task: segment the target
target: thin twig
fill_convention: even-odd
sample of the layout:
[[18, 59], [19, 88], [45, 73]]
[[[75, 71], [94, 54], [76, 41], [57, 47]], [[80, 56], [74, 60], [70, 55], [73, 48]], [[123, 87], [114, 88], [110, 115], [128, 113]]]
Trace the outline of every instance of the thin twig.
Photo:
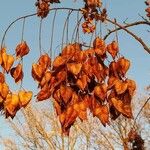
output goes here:
[[73, 42], [73, 39], [76, 32], [77, 29], [78, 31], [78, 28], [83, 18], [83, 15], [79, 20], [74, 29], [72, 36], [71, 43]]
[[[33, 14], [26, 15], [18, 18], [14, 20], [14, 21], [10, 23], [8, 27], [6, 29], [2, 38], [1, 45], [1, 49], [3, 47], [4, 41], [7, 33], [11, 26], [18, 21], [23, 19], [31, 17], [37, 15], [37, 13], [33, 13]], [[53, 8], [49, 10], [51, 11], [49, 12], [56, 10], [65, 10], [78, 11], [82, 11], [80, 9], [68, 8]]]
[[22, 33], [21, 38], [21, 42], [22, 42], [24, 38], [23, 39], [24, 33], [25, 21], [25, 17], [23, 20]]
[[62, 36], [62, 40], [61, 51], [63, 48], [63, 46], [65, 33], [66, 26], [72, 12], [72, 9], [71, 11], [69, 10], [66, 20], [64, 24], [63, 32]]
[[132, 129], [135, 127], [136, 121], [138, 117], [141, 113], [148, 102], [149, 102], [150, 98], [150, 96], [145, 102], [139, 111], [134, 120], [134, 121]]
[[18, 18], [12, 22], [10, 24], [5, 31], [1, 42], [1, 48], [3, 48], [3, 46], [6, 34], [12, 25], [18, 21], [22, 19], [23, 19], [34, 16], [38, 13], [33, 13], [35, 14], [32, 14], [24, 16]]
[[122, 28], [127, 28], [132, 27], [138, 25], [143, 25], [141, 24], [145, 25], [143, 24], [148, 25], [150, 25], [150, 22], [143, 21], [139, 21], [137, 22], [131, 23], [121, 27], [117, 28], [113, 30], [110, 30], [107, 35], [104, 36], [104, 40], [105, 40], [113, 33], [117, 31], [122, 30]]
[[41, 38], [42, 34], [42, 19], [43, 21], [42, 17], [40, 21], [39, 34], [39, 46], [40, 56], [42, 53], [42, 42]]
[[52, 31], [51, 38], [50, 51], [50, 55], [52, 59], [52, 54], [53, 42], [54, 32], [55, 22], [57, 11], [58, 10], [55, 10], [54, 17], [52, 23]]
[[[144, 41], [132, 32], [127, 29], [127, 27], [121, 25], [116, 22], [109, 19], [106, 19], [107, 21], [113, 24], [118, 26], [120, 28], [125, 31], [129, 34], [141, 44], [146, 51], [150, 54], [150, 49], [144, 42]], [[119, 29], [118, 28], [118, 30], [119, 30]]]
[[77, 14], [77, 28], [76, 33], [75, 42], [77, 40], [79, 44], [79, 28], [80, 22], [78, 25], [79, 19], [79, 11]]

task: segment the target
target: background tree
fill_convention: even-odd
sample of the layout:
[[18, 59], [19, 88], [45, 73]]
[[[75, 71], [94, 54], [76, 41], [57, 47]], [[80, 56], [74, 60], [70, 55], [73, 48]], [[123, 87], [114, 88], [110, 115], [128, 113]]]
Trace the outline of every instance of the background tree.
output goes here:
[[[117, 121], [113, 121], [110, 126], [106, 128], [102, 126], [97, 118], [93, 118], [90, 113], [88, 117], [88, 121], [82, 122], [78, 119], [71, 129], [69, 137], [63, 137], [61, 134], [61, 127], [56, 115], [53, 110], [51, 113], [48, 108], [43, 109], [39, 108], [33, 108], [32, 106], [28, 106], [25, 110], [22, 111], [22, 117], [18, 117], [14, 120], [9, 119], [9, 124], [10, 128], [14, 131], [14, 135], [16, 136], [17, 142], [11, 137], [5, 138], [1, 136], [1, 144], [4, 145], [6, 149], [67, 149], [71, 150], [80, 148], [81, 149], [108, 149], [112, 150], [117, 149], [125, 149], [126, 146], [129, 149], [133, 149], [133, 141], [131, 142], [129, 134], [133, 128], [134, 120], [130, 120], [123, 117], [118, 117]], [[143, 148], [148, 149], [149, 139], [149, 131], [148, 129], [149, 123], [144, 121], [150, 118], [144, 114], [149, 112], [148, 105], [150, 104], [146, 104], [144, 108], [142, 113], [136, 122], [135, 126], [133, 131], [136, 131], [139, 136], [142, 137], [143, 143]], [[143, 106], [143, 104], [136, 104], [135, 100], [133, 105], [135, 108]], [[142, 102], [146, 102], [143, 99]], [[140, 144], [139, 142], [138, 140], [138, 144]]]

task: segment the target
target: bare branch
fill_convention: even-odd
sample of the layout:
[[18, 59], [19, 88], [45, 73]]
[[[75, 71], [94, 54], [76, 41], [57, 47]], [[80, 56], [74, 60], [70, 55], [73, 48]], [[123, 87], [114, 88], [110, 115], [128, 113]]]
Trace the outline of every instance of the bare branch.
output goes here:
[[[4, 43], [5, 37], [8, 31], [13, 24], [20, 20], [27, 18], [32, 17], [36, 15], [37, 15], [37, 13], [33, 13], [33, 14], [26, 15], [18, 18], [12, 22], [10, 24], [5, 31], [1, 42], [1, 48], [2, 48]], [[80, 9], [68, 8], [53, 8], [49, 10], [51, 11], [49, 12], [56, 10], [67, 10], [76, 11], [80, 11]]]
[[[137, 21], [139, 22], [134, 22], [126, 25], [124, 26], [123, 27], [123, 28], [127, 28], [139, 25], [150, 25], [150, 22], [142, 21]], [[105, 41], [112, 33], [113, 33], [117, 31], [122, 30], [122, 28], [120, 27], [113, 30], [110, 30], [107, 35], [104, 36]]]
[[113, 24], [118, 26], [120, 28], [125, 31], [138, 41], [149, 54], [150, 54], [150, 49], [144, 42], [144, 41], [132, 32], [127, 29], [126, 27], [121, 25], [116, 22], [109, 19], [106, 19], [107, 21]]

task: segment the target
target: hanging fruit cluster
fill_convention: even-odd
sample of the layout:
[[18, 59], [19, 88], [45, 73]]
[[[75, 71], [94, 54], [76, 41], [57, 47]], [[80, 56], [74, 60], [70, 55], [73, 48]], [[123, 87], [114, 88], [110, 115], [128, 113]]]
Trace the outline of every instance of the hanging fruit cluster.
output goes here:
[[50, 6], [50, 2], [51, 4], [56, 3], [60, 3], [60, 1], [58, 0], [37, 0], [37, 3], [36, 1], [35, 5], [37, 8], [37, 16], [41, 17], [42, 18], [48, 17], [46, 16], [48, 15], [50, 8], [49, 9]]
[[[18, 63], [17, 66], [13, 67], [13, 65], [15, 61], [15, 57], [12, 55], [7, 54], [6, 49], [7, 48], [2, 48], [0, 51], [0, 64], [3, 70], [3, 74], [1, 71], [0, 74], [0, 110], [4, 111], [4, 112], [6, 116], [7, 117], [11, 116], [9, 117], [13, 118], [18, 110], [21, 108], [26, 106], [30, 101], [32, 97], [32, 93], [31, 91], [19, 90], [19, 92], [17, 93], [13, 93], [10, 89], [7, 83], [6, 84], [5, 75], [6, 73], [11, 75], [14, 79], [15, 83], [17, 83], [23, 79], [23, 75], [22, 64]], [[16, 59], [22, 59], [22, 57], [28, 54], [29, 50], [29, 48], [25, 41], [22, 41], [16, 48]]]
[[94, 22], [95, 21], [93, 20], [98, 21], [98, 20], [104, 22], [107, 16], [106, 12], [107, 14], [107, 12], [105, 8], [100, 12], [99, 9], [101, 8], [102, 4], [101, 0], [84, 0], [85, 4], [84, 8], [81, 9], [84, 19], [85, 20], [83, 24], [82, 23], [82, 28], [84, 33], [92, 33], [94, 32], [96, 27]]
[[[32, 65], [32, 77], [38, 82], [40, 90], [37, 96], [37, 100], [40, 101], [48, 99], [53, 96], [54, 101], [54, 105], [61, 124], [63, 133], [65, 134], [69, 134], [70, 127], [73, 125], [78, 116], [81, 120], [87, 120], [87, 109], [89, 109], [94, 116], [98, 117], [103, 125], [109, 124], [109, 117], [115, 119], [121, 114], [128, 118], [132, 118], [131, 101], [134, 92], [136, 87], [134, 81], [126, 78], [125, 76], [130, 66], [130, 62], [123, 57], [117, 58], [119, 50], [117, 42], [115, 41], [107, 45], [106, 45], [104, 40], [98, 37], [93, 41], [93, 48], [83, 50], [79, 43], [70, 44], [64, 47], [60, 55], [56, 57], [52, 63], [50, 58], [47, 53], [43, 55], [39, 58], [38, 62]], [[113, 61], [109, 64], [106, 63], [107, 55], [111, 55]]]
[[146, 3], [145, 4], [149, 7], [144, 10], [148, 13], [145, 15], [148, 15], [146, 16], [150, 18], [150, 1], [148, 0], [144, 2]]

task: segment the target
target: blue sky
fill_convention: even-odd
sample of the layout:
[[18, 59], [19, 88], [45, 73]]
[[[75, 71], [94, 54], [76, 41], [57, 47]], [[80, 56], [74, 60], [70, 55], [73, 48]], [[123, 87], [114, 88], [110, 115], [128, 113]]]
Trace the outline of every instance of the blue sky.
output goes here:
[[[132, 65], [128, 74], [128, 77], [135, 80], [137, 83], [137, 94], [143, 92], [145, 87], [149, 85], [150, 81], [150, 56], [143, 48], [138, 42], [129, 35], [122, 31], [118, 33], [121, 52], [126, 58], [131, 60]], [[39, 25], [40, 19], [35, 16], [27, 19], [25, 23], [25, 27], [24, 38], [30, 46], [31, 51], [29, 55], [25, 57], [24, 62], [25, 62], [24, 67], [26, 71], [24, 80], [23, 84], [25, 88], [36, 91], [36, 84], [32, 81], [31, 74], [28, 70], [31, 68], [31, 63], [36, 61], [39, 54], [38, 39], [38, 35]], [[105, 0], [104, 4], [108, 9], [108, 15], [112, 18], [116, 18], [118, 22], [122, 22], [128, 18], [127, 22], [132, 22], [137, 20], [141, 20], [138, 14], [145, 15], [144, 9], [146, 8], [144, 1], [140, 0], [133, 1], [129, 0]], [[17, 0], [13, 1], [7, 0], [1, 0], [0, 9], [0, 40], [1, 40], [5, 30], [8, 25], [15, 19], [22, 16], [29, 14], [35, 13], [36, 10], [34, 6], [35, 0]], [[16, 46], [20, 41], [21, 39], [22, 21], [19, 21], [11, 28], [6, 37], [5, 43], [7, 47], [9, 52], [13, 54]], [[50, 44], [51, 28], [52, 14], [47, 19], [43, 21], [42, 36], [43, 40], [42, 41], [42, 47], [44, 50], [48, 49]], [[56, 20], [55, 33], [53, 47], [54, 50], [58, 50], [55, 48], [61, 43], [59, 39], [62, 32], [65, 14], [61, 12], [62, 13], [58, 13], [58, 19]], [[130, 29], [142, 38], [150, 47], [150, 33], [146, 32], [148, 28], [144, 26], [136, 27]], [[81, 0], [77, 0], [77, 2], [73, 4], [73, 0], [62, 0], [62, 5], [69, 7], [79, 8], [82, 4]], [[2, 130], [2, 134], [8, 133], [4, 125], [0, 125], [0, 133]], [[74, 19], [72, 15], [70, 26], [70, 30], [72, 29], [71, 25], [74, 24]], [[11, 87], [15, 90], [17, 90], [18, 86], [17, 87], [11, 84]], [[114, 39], [114, 36], [112, 36], [107, 40], [108, 42], [112, 39]], [[12, 83], [12, 81], [8, 79], [8, 83]], [[0, 122], [4, 123], [3, 117]], [[105, 29], [107, 24], [102, 28]], [[60, 7], [61, 5], [56, 6]]]

